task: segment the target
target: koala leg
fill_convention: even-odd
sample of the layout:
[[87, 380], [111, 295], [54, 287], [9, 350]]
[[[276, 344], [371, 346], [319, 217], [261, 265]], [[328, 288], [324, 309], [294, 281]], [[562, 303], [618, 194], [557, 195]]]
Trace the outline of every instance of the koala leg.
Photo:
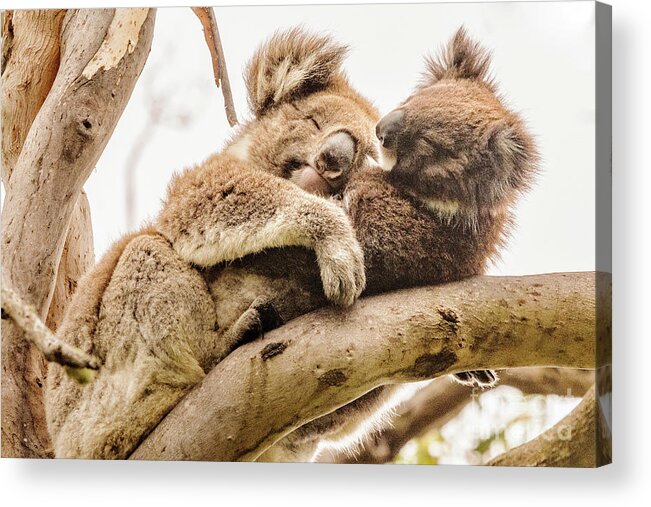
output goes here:
[[323, 449], [338, 449], [353, 453], [357, 446], [375, 430], [384, 426], [395, 408], [403, 401], [410, 397], [426, 383], [414, 383], [412, 384], [382, 386], [372, 390], [348, 404], [332, 412], [301, 426], [268, 449], [256, 461], [281, 462], [301, 462], [314, 461]]
[[254, 340], [262, 336], [264, 332], [278, 327], [283, 324], [283, 320], [269, 298], [265, 296], [258, 296], [249, 307], [227, 331], [224, 336], [226, 343], [230, 344], [232, 351], [239, 346]]
[[79, 334], [85, 333], [85, 322], [92, 322], [94, 327], [84, 344], [86, 350], [92, 350], [102, 361], [102, 366], [92, 384], [79, 388], [56, 363], [49, 366], [44, 395], [48, 428], [57, 457], [96, 459], [125, 459], [140, 442], [195, 384], [201, 381], [216, 355], [222, 351], [220, 337], [215, 330], [216, 318], [214, 304], [204, 280], [198, 271], [178, 257], [168, 242], [161, 235], [138, 235], [130, 239], [122, 251], [109, 276], [98, 273], [102, 266], [91, 271], [89, 284], [98, 277], [109, 279], [96, 304], [89, 309], [82, 304], [84, 293], [75, 294], [58, 334], [72, 344]]
[[495, 386], [499, 380], [496, 372], [491, 370], [474, 370], [470, 371], [462, 372], [453, 375], [453, 378], [460, 383], [466, 385], [473, 387], [489, 388]]

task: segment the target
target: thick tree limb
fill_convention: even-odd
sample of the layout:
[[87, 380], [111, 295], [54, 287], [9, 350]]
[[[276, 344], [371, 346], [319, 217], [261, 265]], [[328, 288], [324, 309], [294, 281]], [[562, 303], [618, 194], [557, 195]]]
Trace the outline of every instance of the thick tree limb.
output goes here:
[[57, 276], [47, 318], [45, 322], [49, 329], [55, 332], [63, 317], [64, 311], [76, 288], [78, 282], [90, 267], [94, 265], [95, 259], [90, 207], [86, 193], [82, 191], [76, 201], [68, 229], [63, 250], [57, 271]]
[[581, 403], [569, 414], [554, 426], [534, 439], [500, 455], [487, 464], [494, 466], [534, 466], [557, 467], [593, 467], [609, 463], [611, 459], [610, 450], [610, 434], [603, 421], [603, 415], [595, 395], [594, 385], [584, 397]]
[[[595, 329], [595, 297], [602, 309], [608, 307], [607, 291], [595, 291], [595, 273], [565, 273], [525, 277], [478, 277], [443, 286], [406, 290], [361, 300], [348, 311], [326, 309], [301, 317], [270, 333], [263, 339], [241, 347], [224, 360], [165, 418], [132, 455], [134, 459], [199, 460], [254, 460], [266, 449], [294, 429], [345, 404], [382, 384], [423, 380], [459, 371], [490, 368], [497, 369], [528, 366], [553, 366], [575, 368], [595, 368], [596, 335], [604, 330]], [[608, 316], [599, 320], [599, 325], [610, 327]]]
[[[357, 450], [347, 451], [325, 449], [318, 457], [318, 462], [339, 463], [363, 463], [378, 464], [392, 462], [407, 442], [432, 430], [440, 428], [459, 414], [466, 405], [481, 394], [481, 389], [460, 384], [449, 377], [442, 377], [434, 380], [397, 408], [395, 415], [381, 428], [369, 436]], [[508, 385], [521, 390], [525, 395], [536, 394], [549, 394], [583, 396], [594, 383], [596, 371], [552, 368], [532, 368], [515, 368], [499, 372], [499, 385]]]
[[499, 371], [500, 385], [507, 385], [519, 389], [524, 395], [550, 395], [583, 397], [594, 383], [596, 376], [596, 370], [552, 368], [519, 368]]
[[[110, 9], [92, 10], [69, 10], [64, 20], [61, 36], [61, 60], [56, 78], [27, 135], [12, 175], [2, 213], [3, 231], [3, 274], [18, 294], [35, 307], [39, 316], [45, 319], [55, 287], [55, 280], [73, 211], [83, 184], [100, 156], [127, 102], [149, 52], [153, 30], [154, 10], [149, 10], [138, 29], [138, 40], [135, 47], [132, 36], [124, 54], [116, 59], [106, 58], [88, 72], [89, 62], [98, 59], [110, 35], [109, 30], [115, 11]], [[2, 456], [42, 457], [48, 455], [49, 441], [44, 421], [43, 407], [39, 385], [41, 381], [40, 358], [25, 339], [22, 331], [9, 320], [2, 320]]]
[[203, 30], [205, 39], [210, 51], [213, 70], [216, 85], [219, 88], [221, 84], [225, 110], [227, 119], [231, 127], [237, 125], [238, 121], [233, 101], [229, 78], [224, 54], [213, 7], [193, 7], [192, 10], [201, 23]]

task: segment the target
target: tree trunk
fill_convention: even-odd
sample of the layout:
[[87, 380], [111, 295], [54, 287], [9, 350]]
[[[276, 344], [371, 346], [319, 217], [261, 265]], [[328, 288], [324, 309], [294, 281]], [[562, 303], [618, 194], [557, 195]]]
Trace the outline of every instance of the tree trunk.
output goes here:
[[[64, 300], [75, 287], [77, 272], [82, 272], [93, 259], [88, 247], [92, 239], [88, 225], [88, 206], [84, 197], [78, 201], [84, 183], [98, 160], [124, 109], [150, 50], [155, 13], [153, 9], [68, 10], [63, 21], [60, 42], [60, 64], [53, 84], [25, 136], [23, 146], [8, 178], [7, 196], [2, 211], [3, 233], [3, 275], [20, 296], [37, 309], [42, 319], [47, 317], [55, 290]], [[43, 359], [11, 320], [2, 320], [2, 457], [43, 457], [49, 455], [49, 438], [46, 431], [40, 387], [43, 376]], [[54, 306], [49, 322], [56, 323], [61, 315], [63, 303]], [[9, 71], [18, 36], [14, 34], [5, 72]], [[67, 271], [56, 281], [64, 249], [67, 253], [63, 265]], [[79, 218], [71, 225], [75, 213]]]
[[50, 91], [59, 67], [60, 53], [60, 32], [65, 10], [26, 10], [22, 11], [4, 11], [3, 30], [2, 101], [2, 181], [7, 189], [12, 174], [33, 121]]

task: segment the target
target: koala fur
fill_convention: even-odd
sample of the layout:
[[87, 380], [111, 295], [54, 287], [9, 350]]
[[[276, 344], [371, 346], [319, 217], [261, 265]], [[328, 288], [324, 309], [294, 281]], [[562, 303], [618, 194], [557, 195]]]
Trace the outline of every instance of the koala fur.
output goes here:
[[[527, 190], [536, 174], [538, 158], [536, 147], [521, 118], [506, 107], [488, 73], [490, 59], [488, 54], [460, 28], [438, 59], [429, 59], [422, 83], [408, 99], [378, 122], [377, 133], [382, 143], [384, 174], [365, 168], [350, 176], [344, 196], [344, 203], [365, 254], [367, 284], [364, 294], [370, 294], [411, 286], [449, 282], [484, 273], [488, 262], [499, 254], [513, 221], [512, 208], [518, 196]], [[404, 395], [394, 386], [386, 386], [374, 390], [352, 403], [297, 430], [279, 446], [272, 447], [262, 458], [272, 461], [303, 459], [312, 455], [318, 446], [335, 446], [364, 436], [364, 427], [371, 427]], [[496, 377], [491, 371], [458, 372], [458, 380], [481, 385], [494, 383]]]
[[[501, 105], [482, 74], [453, 74], [478, 56], [476, 49], [457, 59], [455, 47], [469, 48], [465, 35], [451, 46], [453, 57], [402, 105], [406, 120], [395, 148], [384, 153], [397, 161], [388, 174], [373, 166], [379, 150], [374, 132], [379, 116], [374, 107], [351, 87], [339, 67], [346, 50], [329, 39], [295, 30], [273, 37], [253, 58], [246, 75], [250, 106], [256, 116], [236, 133], [223, 151], [174, 178], [159, 217], [151, 227], [120, 240], [79, 284], [58, 334], [64, 339], [102, 359], [103, 366], [93, 384], [80, 388], [56, 365], [50, 366], [45, 393], [48, 425], [58, 457], [125, 458], [177, 402], [218, 362], [242, 341], [329, 302], [350, 305], [363, 290], [368, 294], [409, 286], [444, 282], [483, 272], [487, 260], [496, 254], [510, 217], [509, 207], [528, 180], [511, 173], [531, 174], [535, 150], [518, 119]], [[352, 403], [301, 428], [270, 450], [266, 457], [309, 457], [320, 439], [338, 440], [354, 433], [391, 405], [387, 402], [399, 389], [378, 388]], [[336, 201], [309, 194], [292, 182], [309, 173], [346, 178]], [[434, 156], [427, 140], [445, 132], [452, 128], [445, 156]], [[346, 161], [344, 170], [319, 167], [319, 162], [330, 160], [332, 141]], [[484, 181], [489, 173], [501, 178], [490, 200], [476, 195]], [[481, 106], [473, 113], [453, 90]], [[341, 140], [341, 133], [353, 140], [353, 154]], [[469, 130], [468, 120], [478, 126]]]
[[[338, 65], [347, 50], [328, 39], [295, 30], [276, 36], [255, 55], [246, 74], [250, 102], [257, 116], [241, 128], [221, 152], [173, 179], [159, 217], [151, 227], [119, 240], [82, 281], [67, 309], [58, 336], [99, 357], [103, 365], [92, 385], [79, 387], [56, 365], [50, 366], [45, 392], [47, 421], [57, 457], [125, 458], [190, 388], [238, 344], [265, 329], [331, 302], [350, 306], [365, 287], [363, 254], [347, 215], [336, 201], [307, 193], [289, 179], [308, 170], [334, 181], [367, 164], [378, 151], [373, 130], [378, 118], [377, 111], [350, 86]], [[333, 154], [337, 165], [343, 152], [346, 164], [344, 169], [327, 167]], [[354, 151], [341, 148], [342, 134], [353, 141]]]

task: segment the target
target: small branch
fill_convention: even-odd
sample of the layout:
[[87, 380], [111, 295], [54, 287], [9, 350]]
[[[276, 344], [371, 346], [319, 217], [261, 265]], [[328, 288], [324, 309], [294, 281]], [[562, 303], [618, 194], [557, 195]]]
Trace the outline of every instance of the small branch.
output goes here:
[[[609, 315], [603, 315], [595, 322], [596, 298], [607, 298], [606, 292], [594, 290], [599, 273], [561, 273], [524, 277], [477, 277], [445, 285], [400, 291], [362, 299], [348, 310], [326, 308], [296, 319], [258, 340], [238, 348], [212, 370], [199, 385], [180, 402], [147, 437], [130, 457], [138, 459], [234, 461], [254, 460], [273, 444], [297, 428], [348, 403], [380, 385], [429, 379], [460, 371], [550, 365], [573, 368], [595, 368], [596, 335], [610, 326]], [[270, 357], [269, 349], [281, 351]]]
[[212, 62], [214, 76], [217, 87], [221, 85], [227, 119], [231, 127], [237, 125], [238, 121], [233, 101], [226, 63], [213, 8], [209, 7], [192, 7], [192, 10], [201, 23], [203, 30], [205, 39], [210, 51]]
[[8, 286], [7, 282], [3, 281], [2, 291], [1, 289], [3, 318], [9, 317], [24, 331], [27, 337], [42, 353], [48, 361], [57, 363], [61, 365], [76, 369], [85, 369], [98, 370], [101, 362], [96, 358], [58, 339], [45, 325], [36, 312], [34, 308], [26, 304], [14, 290]]
[[[409, 440], [441, 427], [458, 415], [465, 406], [480, 394], [481, 390], [460, 384], [447, 377], [437, 378], [398, 407], [394, 416], [364, 441], [358, 450], [350, 451], [325, 448], [318, 457], [318, 462], [343, 463], [371, 463], [375, 464], [391, 462]], [[595, 371], [552, 368], [514, 368], [499, 372], [499, 385], [507, 385], [519, 389], [524, 395], [539, 394], [545, 395], [549, 394], [583, 396], [595, 381]]]
[[584, 397], [582, 401], [572, 412], [551, 428], [532, 440], [508, 451], [490, 461], [487, 465], [496, 466], [596, 467], [610, 462], [610, 434], [606, 426], [602, 421], [603, 417], [593, 386]]

